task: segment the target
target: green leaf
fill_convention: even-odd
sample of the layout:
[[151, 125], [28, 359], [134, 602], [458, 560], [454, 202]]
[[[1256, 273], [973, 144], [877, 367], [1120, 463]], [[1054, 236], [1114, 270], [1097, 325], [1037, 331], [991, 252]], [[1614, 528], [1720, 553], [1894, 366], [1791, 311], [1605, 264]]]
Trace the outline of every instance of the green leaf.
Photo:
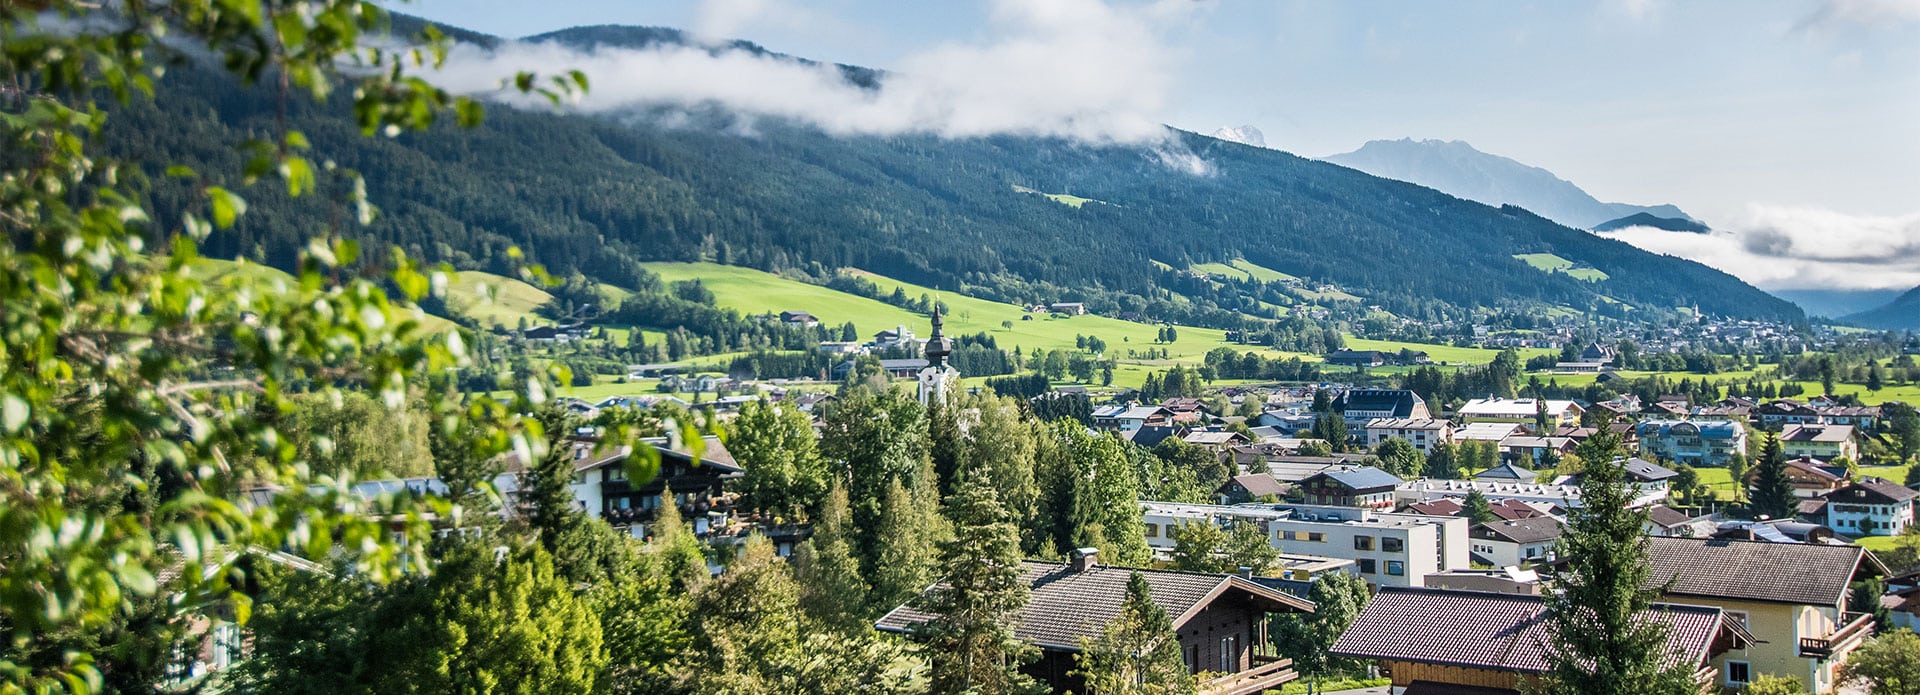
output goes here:
[[283, 161], [280, 168], [282, 176], [287, 180], [288, 191], [291, 196], [297, 197], [315, 189], [315, 178], [310, 163], [304, 157], [288, 156]]
[[245, 212], [247, 206], [243, 198], [221, 187], [210, 187], [207, 191], [210, 200], [212, 221], [220, 229], [230, 228], [235, 222], [237, 218]]

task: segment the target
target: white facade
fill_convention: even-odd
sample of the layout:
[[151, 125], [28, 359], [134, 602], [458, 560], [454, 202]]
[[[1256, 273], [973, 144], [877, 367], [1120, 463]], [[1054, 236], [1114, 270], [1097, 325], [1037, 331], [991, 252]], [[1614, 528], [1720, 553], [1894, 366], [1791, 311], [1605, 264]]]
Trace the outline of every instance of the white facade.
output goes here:
[[1912, 499], [1895, 503], [1859, 504], [1831, 501], [1825, 507], [1828, 525], [1837, 533], [1848, 536], [1898, 536], [1914, 521], [1914, 511]]
[[1287, 555], [1304, 555], [1353, 561], [1353, 573], [1372, 585], [1423, 587], [1426, 575], [1471, 566], [1468, 550], [1469, 521], [1465, 518], [1383, 513], [1358, 508], [1297, 505], [1201, 505], [1142, 501], [1148, 544], [1161, 553], [1170, 552], [1174, 545], [1169, 532], [1184, 523], [1219, 523], [1239, 519], [1263, 525], [1274, 547]]
[[1390, 438], [1397, 437], [1406, 440], [1424, 454], [1431, 454], [1435, 446], [1452, 440], [1454, 430], [1452, 424], [1447, 420], [1375, 418], [1367, 423], [1365, 431], [1366, 444], [1369, 449], [1376, 448]]

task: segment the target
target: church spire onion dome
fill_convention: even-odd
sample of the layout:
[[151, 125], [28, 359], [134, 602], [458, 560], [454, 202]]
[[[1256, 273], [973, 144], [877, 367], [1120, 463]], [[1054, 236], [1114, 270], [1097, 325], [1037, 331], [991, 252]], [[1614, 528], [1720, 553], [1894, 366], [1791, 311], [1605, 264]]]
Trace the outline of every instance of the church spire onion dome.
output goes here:
[[939, 367], [945, 365], [947, 356], [952, 352], [952, 341], [944, 336], [942, 330], [943, 323], [937, 302], [931, 315], [932, 331], [925, 347], [924, 353], [930, 367]]

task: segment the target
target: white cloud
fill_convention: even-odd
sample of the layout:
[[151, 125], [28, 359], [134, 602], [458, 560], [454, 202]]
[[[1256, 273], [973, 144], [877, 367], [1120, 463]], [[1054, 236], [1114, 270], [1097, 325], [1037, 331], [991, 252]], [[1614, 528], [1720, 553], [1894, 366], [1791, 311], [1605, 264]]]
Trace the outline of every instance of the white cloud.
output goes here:
[[[1153, 143], [1167, 139], [1162, 117], [1173, 88], [1176, 58], [1162, 33], [1194, 3], [1168, 0], [1154, 4], [1118, 6], [1098, 0], [994, 0], [992, 7], [993, 38], [979, 43], [943, 43], [907, 55], [882, 78], [880, 89], [864, 89], [845, 82], [836, 68], [757, 57], [747, 53], [681, 46], [644, 50], [612, 49], [581, 51], [558, 46], [509, 43], [491, 51], [466, 45], [456, 48], [436, 80], [448, 88], [467, 93], [488, 92], [516, 70], [531, 69], [547, 74], [575, 68], [587, 73], [593, 89], [575, 107], [594, 113], [627, 108], [717, 106], [742, 114], [795, 119], [841, 135], [935, 134], [949, 138], [1009, 134], [1067, 137], [1090, 143]], [[786, 6], [767, 0], [732, 0], [711, 5], [702, 29], [741, 26], [769, 8]]]
[[1920, 213], [1895, 217], [1851, 215], [1817, 208], [1754, 206], [1740, 222], [1706, 236], [1636, 227], [1606, 234], [1644, 249], [1695, 260], [1727, 272], [1764, 289], [1904, 289], [1920, 286]]

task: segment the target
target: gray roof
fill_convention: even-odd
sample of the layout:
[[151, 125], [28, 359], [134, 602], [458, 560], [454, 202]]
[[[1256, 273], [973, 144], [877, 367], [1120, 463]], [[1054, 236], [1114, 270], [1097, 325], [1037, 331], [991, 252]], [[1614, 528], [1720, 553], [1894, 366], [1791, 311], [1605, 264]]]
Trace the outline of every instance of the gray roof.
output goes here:
[[[1139, 572], [1150, 586], [1152, 599], [1171, 619], [1176, 629], [1225, 592], [1238, 590], [1268, 604], [1271, 612], [1312, 612], [1313, 603], [1232, 575], [1165, 571], [1100, 565], [1084, 572], [1075, 572], [1070, 565], [1028, 560], [1021, 563], [1021, 581], [1030, 588], [1030, 599], [1022, 611], [1014, 634], [1022, 641], [1049, 649], [1078, 652], [1081, 639], [1095, 638], [1118, 616], [1126, 598], [1126, 587], [1132, 573]], [[915, 626], [929, 622], [935, 617], [913, 606], [917, 601], [895, 608], [874, 624], [878, 630], [900, 633], [910, 632]]]
[[1343, 471], [1326, 471], [1312, 477], [1327, 477], [1347, 487], [1357, 490], [1374, 489], [1384, 487], [1396, 487], [1404, 481], [1391, 473], [1378, 468], [1369, 466]]
[[1677, 476], [1677, 472], [1638, 458], [1630, 458], [1623, 466], [1625, 473], [1639, 482], [1655, 482], [1668, 479]]
[[1537, 473], [1517, 466], [1509, 462], [1482, 472], [1473, 477], [1478, 480], [1515, 480], [1531, 482], [1537, 478]]
[[1920, 497], [1920, 493], [1898, 484], [1879, 478], [1864, 478], [1852, 484], [1825, 494], [1825, 499], [1834, 502], [1870, 504], [1896, 504]]
[[1820, 606], [1838, 604], [1847, 593], [1855, 575], [1864, 563], [1884, 574], [1884, 570], [1861, 547], [1805, 544], [1782, 544], [1751, 541], [1649, 537], [1650, 581], [1657, 585], [1673, 581], [1666, 594], [1714, 599], [1733, 599]]
[[[1525, 673], [1541, 673], [1548, 669], [1547, 646], [1553, 639], [1542, 596], [1382, 586], [1330, 650], [1333, 654], [1355, 658], [1406, 661]], [[1736, 625], [1723, 620], [1721, 609], [1702, 606], [1656, 604], [1641, 617], [1667, 623], [1669, 648], [1676, 659], [1692, 667], [1705, 662], [1717, 635], [1730, 630], [1741, 636]]]
[[1473, 528], [1471, 535], [1477, 538], [1485, 538], [1521, 544], [1549, 541], [1559, 538], [1562, 534], [1562, 526], [1558, 521], [1550, 517], [1535, 517], [1482, 524]]

